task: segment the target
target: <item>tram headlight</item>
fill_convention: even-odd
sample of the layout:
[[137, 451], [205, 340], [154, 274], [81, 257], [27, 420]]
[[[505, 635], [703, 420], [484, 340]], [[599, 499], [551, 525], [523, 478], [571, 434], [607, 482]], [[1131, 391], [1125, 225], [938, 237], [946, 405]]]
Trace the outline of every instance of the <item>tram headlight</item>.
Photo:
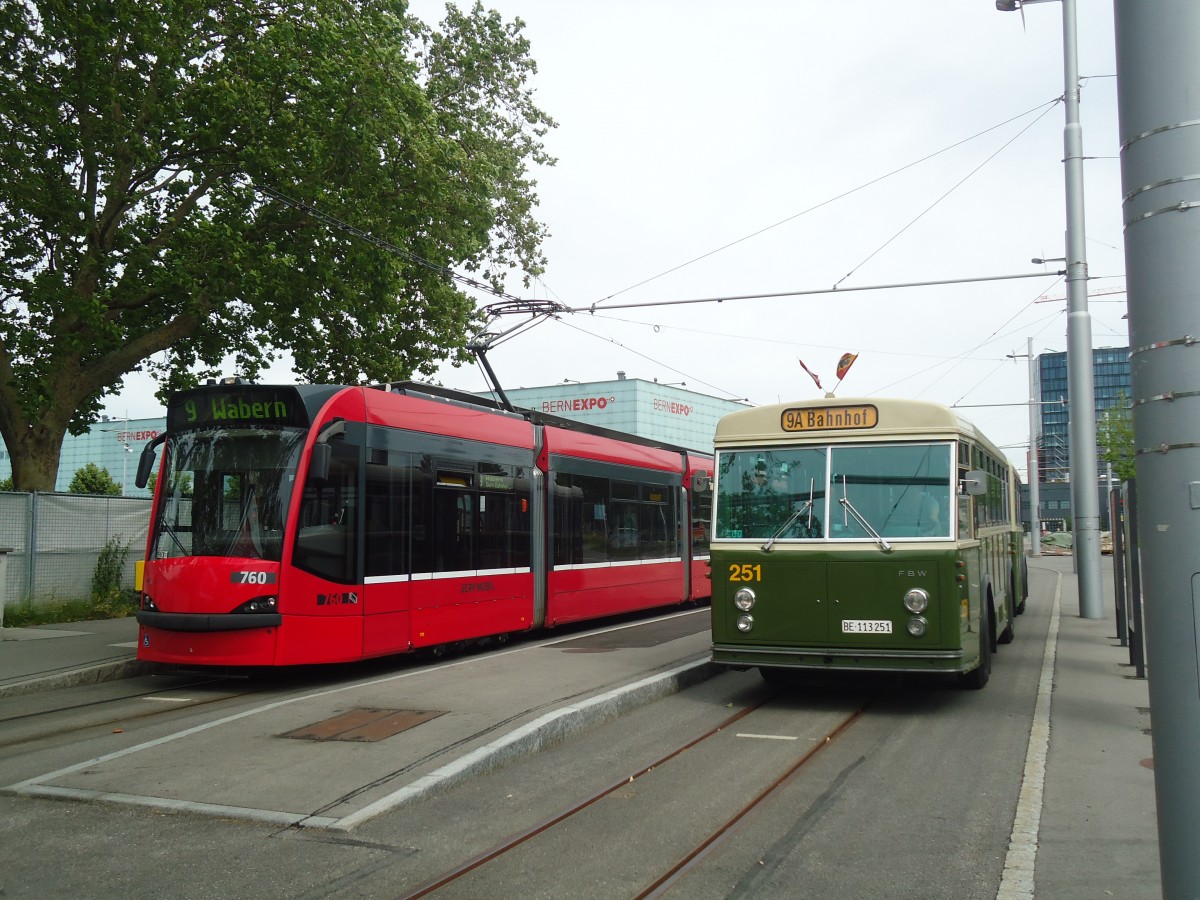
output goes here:
[[915, 637], [921, 637], [926, 633], [927, 627], [927, 622], [923, 616], [915, 616], [908, 621], [906, 628], [909, 634]]
[[753, 617], [750, 615], [740, 615], [736, 621], [736, 626], [739, 631], [744, 633], [750, 631], [753, 626]]
[[239, 613], [267, 613], [277, 611], [278, 598], [274, 596], [263, 596], [254, 598], [240, 605], [235, 611]]
[[923, 613], [927, 609], [929, 602], [929, 593], [920, 588], [914, 588], [905, 594], [903, 602], [904, 606], [910, 613], [917, 614]]
[[736, 591], [733, 597], [733, 602], [736, 608], [744, 612], [746, 612], [753, 608], [756, 600], [756, 593], [750, 588], [743, 587]]

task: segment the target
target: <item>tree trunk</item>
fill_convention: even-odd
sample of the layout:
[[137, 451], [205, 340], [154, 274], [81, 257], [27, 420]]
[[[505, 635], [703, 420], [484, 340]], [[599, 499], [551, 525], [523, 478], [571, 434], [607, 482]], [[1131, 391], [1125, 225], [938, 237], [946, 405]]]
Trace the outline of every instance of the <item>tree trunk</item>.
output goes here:
[[54, 492], [57, 477], [62, 446], [66, 429], [49, 425], [42, 421], [27, 429], [16, 441], [16, 446], [9, 444], [9, 450], [15, 491], [28, 491]]

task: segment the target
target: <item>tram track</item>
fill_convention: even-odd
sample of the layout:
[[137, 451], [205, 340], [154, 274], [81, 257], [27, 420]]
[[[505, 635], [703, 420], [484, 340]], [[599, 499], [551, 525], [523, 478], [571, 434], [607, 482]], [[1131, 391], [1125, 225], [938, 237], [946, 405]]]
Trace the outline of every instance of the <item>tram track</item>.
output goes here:
[[[78, 702], [59, 702], [55, 699], [69, 692], [57, 691], [0, 700], [0, 751], [30, 746], [39, 741], [86, 733], [90, 730], [121, 723], [146, 720], [172, 712], [211, 705], [223, 700], [275, 693], [326, 682], [369, 680], [379, 676], [473, 658], [484, 658], [490, 652], [504, 652], [513, 648], [507, 642], [494, 645], [472, 644], [469, 648], [446, 654], [413, 655], [372, 660], [350, 666], [328, 667], [322, 675], [307, 671], [294, 677], [284, 676], [277, 671], [262, 673], [266, 680], [239, 674], [220, 674], [186, 671], [171, 673], [171, 677], [192, 679], [163, 687]], [[221, 684], [246, 684], [246, 689], [154, 709], [133, 712], [122, 710], [93, 717], [82, 723], [56, 724], [37, 730], [36, 722], [52, 722], [73, 715], [77, 718], [87, 712], [191, 690], [208, 689]], [[664, 616], [661, 611], [627, 617], [601, 628], [566, 626], [553, 635], [542, 635], [535, 641], [523, 641], [528, 647], [536, 647], [603, 634], [678, 616], [680, 611], [673, 609]], [[42, 703], [38, 708], [12, 713], [4, 712], [5, 708], [18, 708], [22, 697], [25, 705]], [[506, 725], [506, 720], [458, 743], [465, 743]], [[619, 678], [599, 686], [605, 688], [621, 683]], [[409, 766], [388, 776], [383, 782], [402, 774]], [[513, 719], [541, 708], [536, 707], [516, 714]], [[23, 726], [27, 729], [24, 735], [12, 731]], [[688, 610], [687, 614], [698, 614], [705, 610]]]
[[[265, 692], [261, 689], [219, 694], [208, 698], [189, 698], [176, 704], [145, 708], [140, 711], [132, 711], [120, 705], [164, 698], [168, 695], [238, 680], [229, 678], [199, 680], [153, 690], [141, 691], [77, 703], [60, 704], [25, 712], [0, 716], [0, 750], [27, 747], [40, 741], [66, 737], [121, 723], [140, 722], [169, 714]], [[75, 722], [61, 723], [62, 718], [75, 715]], [[13, 730], [25, 725], [27, 733], [21, 734]], [[38, 728], [39, 723], [46, 723], [46, 727]], [[89, 718], [87, 713], [100, 713]], [[85, 721], [77, 721], [82, 716]]]
[[[567, 822], [575, 816], [684, 755], [688, 751], [727, 731], [735, 724], [767, 706], [781, 695], [776, 693], [744, 707], [701, 734], [675, 746], [638, 770], [563, 808], [545, 819], [506, 838], [502, 842], [448, 870], [408, 892], [397, 895], [404, 900], [415, 900], [453, 886], [475, 872], [517, 850]], [[748, 801], [743, 804], [706, 837], [682, 855], [643, 890], [633, 895], [640, 899], [661, 896], [686, 875], [729, 835], [734, 832], [745, 818], [791, 783], [807, 764], [857, 723], [868, 708], [883, 692], [876, 692], [866, 698], [813, 741], [810, 747], [787, 765]]]

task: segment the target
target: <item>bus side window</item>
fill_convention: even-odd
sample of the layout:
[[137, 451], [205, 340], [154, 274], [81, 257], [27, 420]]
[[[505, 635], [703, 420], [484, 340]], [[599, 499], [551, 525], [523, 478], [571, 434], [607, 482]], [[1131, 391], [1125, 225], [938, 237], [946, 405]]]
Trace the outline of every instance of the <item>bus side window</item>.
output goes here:
[[958, 540], [968, 540], [972, 537], [973, 531], [971, 513], [971, 497], [966, 495], [958, 495]]

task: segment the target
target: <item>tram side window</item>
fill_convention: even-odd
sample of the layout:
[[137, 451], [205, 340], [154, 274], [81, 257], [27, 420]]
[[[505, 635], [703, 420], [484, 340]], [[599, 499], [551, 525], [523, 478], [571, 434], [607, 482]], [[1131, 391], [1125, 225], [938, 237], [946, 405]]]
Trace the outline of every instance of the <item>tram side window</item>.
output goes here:
[[439, 464], [434, 485], [432, 506], [434, 550], [433, 572], [473, 571], [478, 568], [475, 557], [476, 550], [478, 495], [475, 489], [475, 476], [473, 471], [464, 471]]
[[411, 527], [411, 484], [412, 480], [411, 453], [373, 449], [368, 454], [365, 483], [365, 573], [367, 577], [409, 574]]
[[675, 491], [666, 485], [642, 485], [639, 512], [639, 551], [642, 559], [676, 558], [680, 555], [676, 522], [674, 498]]
[[642, 540], [642, 523], [639, 517], [638, 486], [631, 482], [613, 481], [610, 488], [611, 494], [609, 532], [609, 559], [637, 559], [640, 555], [640, 547]]
[[523, 468], [489, 463], [479, 463], [480, 492], [479, 497], [479, 569], [525, 568], [529, 566], [531, 550], [529, 480]]
[[558, 566], [649, 559], [678, 558], [680, 554], [678, 488], [663, 484], [647, 484], [572, 473], [555, 472], [554, 476], [553, 563]]
[[356, 553], [357, 483], [359, 447], [339, 435], [329, 441], [331, 456], [327, 477], [321, 478], [311, 472], [307, 476], [301, 503], [293, 557], [294, 564], [301, 569], [336, 582], [353, 584], [356, 580]]
[[569, 473], [555, 472], [553, 487], [553, 522], [552, 555], [554, 565], [560, 566], [604, 562], [608, 560], [609, 506], [609, 486], [606, 478]]
[[407, 468], [406, 477], [411, 513], [411, 526], [408, 533], [413, 573], [472, 571], [529, 567], [531, 558], [530, 507], [531, 480], [522, 467], [486, 462], [449, 461], [426, 455], [421, 457], [419, 465]]

